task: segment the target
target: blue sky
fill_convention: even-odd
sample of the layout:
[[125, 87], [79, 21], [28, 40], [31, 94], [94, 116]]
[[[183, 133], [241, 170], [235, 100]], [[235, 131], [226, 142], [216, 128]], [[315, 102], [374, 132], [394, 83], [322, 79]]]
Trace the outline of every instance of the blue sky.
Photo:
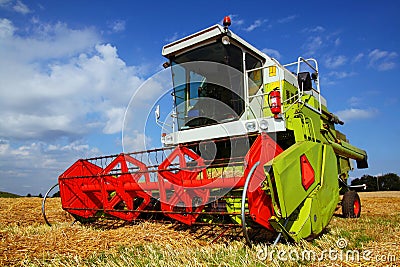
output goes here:
[[[25, 195], [43, 193], [56, 182], [59, 175], [78, 158], [121, 152], [121, 127], [124, 113], [131, 96], [146, 79], [162, 69], [161, 65], [165, 60], [161, 55], [162, 45], [220, 22], [225, 15], [231, 15], [232, 23], [231, 30], [264, 52], [276, 58], [283, 64], [293, 62], [300, 56], [317, 58], [320, 66], [322, 95], [328, 100], [328, 108], [347, 123], [338, 128], [346, 134], [351, 143], [367, 150], [369, 157], [370, 169], [352, 172], [353, 177], [391, 172], [400, 173], [399, 146], [399, 88], [398, 83], [400, 50], [400, 4], [396, 1], [337, 1], [324, 4], [320, 1], [310, 1], [303, 3], [296, 1], [204, 1], [200, 2], [178, 1], [50, 1], [0, 0], [0, 191], [7, 191]], [[158, 137], [136, 131], [130, 143], [131, 150], [137, 149], [144, 138], [153, 146], [159, 146]]]

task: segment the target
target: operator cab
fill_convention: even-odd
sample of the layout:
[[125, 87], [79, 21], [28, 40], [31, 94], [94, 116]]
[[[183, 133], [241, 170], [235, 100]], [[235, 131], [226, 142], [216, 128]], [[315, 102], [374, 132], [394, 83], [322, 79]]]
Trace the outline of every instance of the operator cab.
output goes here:
[[[172, 73], [174, 102], [176, 111], [178, 129], [179, 131], [239, 120], [243, 115], [245, 111], [245, 100], [246, 98], [244, 73], [248, 70], [262, 67], [266, 59], [261, 54], [254, 52], [252, 48], [234, 40], [231, 33], [226, 28], [216, 25], [206, 30], [215, 32], [215, 36], [203, 40], [196, 45], [192, 44], [187, 46], [181, 51], [177, 51], [165, 56], [169, 57]], [[258, 89], [262, 87], [261, 69], [257, 77]], [[189, 39], [196, 42], [189, 37], [171, 44], [172, 47]], [[163, 52], [168, 51], [168, 46], [165, 46]]]
[[[178, 130], [162, 136], [162, 143], [167, 146], [237, 136], [243, 136], [264, 132], [271, 133], [284, 132], [292, 127], [285, 117], [286, 112], [295, 110], [295, 104], [301, 104], [319, 115], [326, 109], [326, 101], [320, 94], [317, 62], [313, 59], [307, 59], [299, 58], [297, 62], [282, 65], [276, 60], [265, 54], [229, 30], [228, 24], [223, 26], [215, 25], [196, 33], [166, 45], [163, 48], [162, 55], [170, 60], [163, 66], [171, 66], [175, 115], [173, 117]], [[312, 70], [312, 75], [308, 72], [307, 68]]]

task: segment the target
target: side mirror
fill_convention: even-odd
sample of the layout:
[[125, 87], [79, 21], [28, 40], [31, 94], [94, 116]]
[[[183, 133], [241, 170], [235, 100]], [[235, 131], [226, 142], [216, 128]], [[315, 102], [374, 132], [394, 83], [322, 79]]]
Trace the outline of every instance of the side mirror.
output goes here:
[[158, 121], [160, 117], [160, 107], [161, 106], [157, 105], [155, 111], [155, 115], [156, 121]]
[[298, 82], [299, 88], [303, 90], [304, 91], [308, 91], [312, 89], [312, 82], [311, 77], [309, 72], [301, 72], [299, 73], [298, 74]]
[[166, 61], [168, 62], [164, 62], [162, 65], [165, 69], [169, 67], [170, 67], [170, 62]]

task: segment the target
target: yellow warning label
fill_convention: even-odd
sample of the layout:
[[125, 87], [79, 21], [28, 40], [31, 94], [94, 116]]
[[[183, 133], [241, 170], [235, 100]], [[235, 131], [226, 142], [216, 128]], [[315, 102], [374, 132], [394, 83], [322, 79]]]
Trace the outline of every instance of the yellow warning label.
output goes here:
[[276, 76], [276, 66], [270, 66], [269, 69], [269, 76], [272, 77], [272, 76]]

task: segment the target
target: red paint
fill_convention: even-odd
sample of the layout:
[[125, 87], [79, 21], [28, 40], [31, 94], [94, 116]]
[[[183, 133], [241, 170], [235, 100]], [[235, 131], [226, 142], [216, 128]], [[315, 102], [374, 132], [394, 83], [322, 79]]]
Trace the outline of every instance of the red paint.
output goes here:
[[[84, 218], [94, 217], [99, 211], [126, 221], [135, 220], [144, 210], [152, 208], [151, 200], [155, 191], [161, 204], [159, 208], [164, 215], [188, 225], [194, 224], [210, 198], [210, 190], [218, 188], [243, 188], [246, 179], [253, 165], [260, 160], [260, 163], [251, 178], [247, 194], [249, 211], [254, 221], [273, 231], [268, 221], [274, 213], [271, 198], [261, 187], [265, 178], [264, 165], [283, 151], [270, 136], [264, 133], [257, 137], [244, 159], [245, 164], [243, 176], [236, 176], [220, 178], [208, 177], [204, 160], [197, 154], [185, 146], [178, 146], [157, 166], [149, 167], [139, 160], [127, 154], [121, 154], [111, 158], [104, 157], [87, 160], [80, 160], [75, 163], [59, 177], [60, 192], [63, 208], [69, 212]], [[109, 163], [103, 168], [95, 164], [104, 164], [108, 158]]]
[[281, 113], [281, 98], [279, 90], [274, 90], [269, 93], [270, 108], [271, 111], [274, 115], [274, 117], [277, 117], [278, 114]]
[[306, 192], [315, 181], [315, 174], [313, 169], [310, 163], [305, 154], [303, 154], [300, 158], [301, 168], [302, 184]]

